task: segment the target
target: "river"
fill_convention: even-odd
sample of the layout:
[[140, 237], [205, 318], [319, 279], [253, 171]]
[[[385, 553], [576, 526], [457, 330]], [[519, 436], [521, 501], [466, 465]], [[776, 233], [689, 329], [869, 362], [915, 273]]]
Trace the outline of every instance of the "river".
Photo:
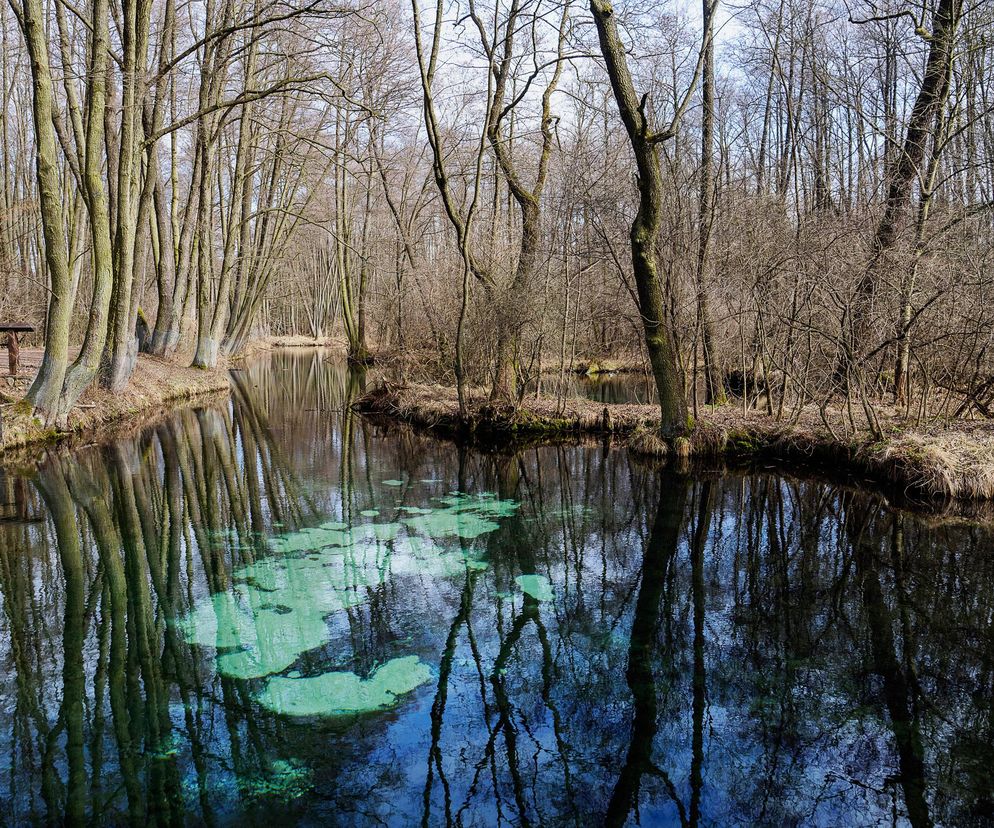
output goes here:
[[994, 547], [989, 529], [895, 511], [874, 493], [776, 474], [660, 471], [619, 449], [598, 444], [533, 448], [517, 454], [479, 452], [357, 416], [348, 408], [363, 383], [327, 352], [303, 351], [266, 355], [233, 374], [231, 399], [176, 411], [125, 440], [50, 454], [39, 469], [4, 468], [0, 478], [0, 824], [305, 825], [982, 825], [994, 820]]

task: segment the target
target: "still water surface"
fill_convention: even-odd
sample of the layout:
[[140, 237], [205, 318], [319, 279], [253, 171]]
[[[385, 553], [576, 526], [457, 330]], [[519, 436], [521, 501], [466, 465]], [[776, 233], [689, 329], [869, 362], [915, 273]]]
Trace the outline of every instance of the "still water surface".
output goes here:
[[272, 355], [233, 375], [232, 400], [176, 413], [132, 439], [52, 456], [36, 472], [0, 471], [0, 824], [337, 825], [986, 825], [994, 816], [994, 557], [989, 530], [963, 524], [937, 524], [888, 510], [872, 495], [768, 474], [688, 476], [654, 470], [620, 450], [589, 446], [539, 448], [513, 456], [487, 455], [360, 419], [347, 410], [361, 383], [321, 351]]
[[[542, 376], [539, 389], [542, 395], [551, 397], [580, 398], [608, 404], [656, 404], [658, 398], [651, 374], [627, 373], [587, 375], [567, 374], [562, 377], [554, 372]], [[533, 381], [528, 384], [526, 390], [529, 394], [535, 392], [537, 383]]]

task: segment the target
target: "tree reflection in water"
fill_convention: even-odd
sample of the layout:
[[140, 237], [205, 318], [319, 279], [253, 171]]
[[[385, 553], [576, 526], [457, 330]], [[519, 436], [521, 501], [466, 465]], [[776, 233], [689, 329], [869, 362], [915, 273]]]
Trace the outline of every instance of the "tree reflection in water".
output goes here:
[[[178, 412], [131, 438], [70, 453], [53, 450], [36, 471], [0, 470], [0, 701], [6, 714], [0, 737], [0, 812], [9, 823], [216, 824], [614, 824], [982, 824], [991, 819], [994, 691], [994, 561], [988, 529], [923, 520], [893, 510], [870, 494], [770, 475], [684, 475], [642, 467], [621, 450], [565, 445], [502, 455], [484, 454], [359, 419], [348, 408], [363, 382], [318, 352], [275, 356], [234, 374], [231, 402]], [[265, 679], [240, 680], [219, 672], [215, 649], [190, 644], [177, 622], [215, 593], [238, 588], [243, 567], [277, 556], [270, 539], [330, 521], [347, 526], [391, 524], [364, 552], [373, 563], [351, 586], [355, 598], [327, 617], [327, 644], [304, 652], [282, 675], [307, 677], [342, 670], [364, 678], [392, 659], [413, 654], [432, 667], [432, 680], [384, 711], [301, 720], [273, 714], [256, 700]], [[474, 537], [439, 536], [429, 556], [412, 558], [409, 520], [456, 491], [514, 503]], [[523, 592], [521, 575], [549, 589]]]

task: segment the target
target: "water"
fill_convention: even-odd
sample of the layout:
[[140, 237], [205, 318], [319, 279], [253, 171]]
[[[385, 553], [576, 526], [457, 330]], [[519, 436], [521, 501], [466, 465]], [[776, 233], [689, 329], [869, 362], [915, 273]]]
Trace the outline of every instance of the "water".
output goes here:
[[515, 456], [479, 454], [402, 429], [370, 425], [347, 411], [361, 383], [319, 351], [272, 357], [235, 374], [232, 401], [176, 413], [134, 438], [69, 454], [55, 451], [37, 472], [4, 471], [0, 480], [0, 824], [56, 823], [210, 825], [771, 825], [991, 825], [994, 692], [994, 558], [988, 529], [930, 521], [886, 509], [874, 495], [767, 474], [683, 476], [642, 465], [623, 451], [598, 446], [537, 448]]
[[[561, 378], [558, 374], [550, 374], [543, 375], [540, 389], [542, 394], [553, 397], [561, 395], [566, 398], [581, 398], [608, 404], [656, 404], [658, 397], [651, 375], [635, 373], [601, 374], [588, 376], [570, 373]], [[537, 384], [533, 381], [527, 387], [528, 393], [534, 393]]]

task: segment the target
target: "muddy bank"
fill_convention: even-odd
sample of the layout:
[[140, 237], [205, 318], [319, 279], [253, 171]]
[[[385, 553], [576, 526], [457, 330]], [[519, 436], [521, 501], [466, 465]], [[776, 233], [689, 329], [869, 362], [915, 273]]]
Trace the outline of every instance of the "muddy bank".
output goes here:
[[745, 413], [730, 406], [708, 411], [694, 423], [689, 438], [670, 446], [656, 436], [657, 410], [654, 406], [604, 404], [582, 399], [527, 399], [518, 407], [491, 405], [482, 391], [469, 392], [467, 414], [460, 415], [455, 389], [438, 386], [397, 386], [384, 383], [355, 403], [358, 411], [388, 416], [443, 435], [469, 437], [478, 441], [535, 443], [588, 436], [607, 437], [646, 455], [770, 460], [799, 466], [829, 468], [895, 488], [908, 496], [933, 500], [987, 501], [994, 499], [994, 429], [987, 424], [967, 423], [935, 424], [926, 431], [890, 425], [885, 440], [875, 440], [867, 433], [849, 433], [819, 425], [813, 416], [791, 425], [757, 412]]

